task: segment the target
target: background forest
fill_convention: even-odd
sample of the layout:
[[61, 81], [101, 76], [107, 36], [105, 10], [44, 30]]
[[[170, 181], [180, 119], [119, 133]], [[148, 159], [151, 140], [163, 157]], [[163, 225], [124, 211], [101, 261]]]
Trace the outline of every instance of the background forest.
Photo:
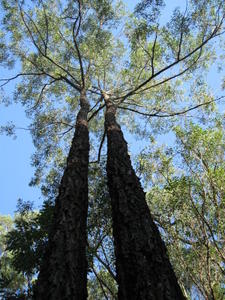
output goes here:
[[88, 262], [88, 299], [117, 299], [117, 280], [113, 239], [110, 197], [107, 186], [106, 162], [107, 158], [106, 133], [104, 118], [107, 109], [105, 94], [109, 95], [117, 110], [117, 118], [126, 138], [133, 166], [146, 193], [146, 200], [153, 218], [167, 247], [169, 257], [184, 295], [188, 299], [225, 300], [225, 136], [224, 132], [225, 122], [225, 79], [224, 66], [225, 44], [224, 33], [225, 3], [219, 0], [192, 0], [175, 2], [159, 0], [125, 1], [90, 0], [76, 1], [48, 0], [44, 1], [34, 0], [27, 1], [1, 0], [0, 55], [1, 110], [4, 106], [21, 104], [30, 124], [25, 128], [11, 122], [11, 116], [7, 116], [9, 122], [0, 124], [0, 133], [19, 138], [22, 129], [30, 133], [35, 149], [30, 161], [35, 172], [29, 184], [38, 188], [41, 194], [42, 206], [38, 208], [33, 199], [19, 199], [14, 215], [0, 215], [0, 299], [32, 299], [33, 291], [53, 221], [55, 201], [76, 125], [76, 117], [79, 111], [80, 95], [84, 89], [89, 102], [88, 119], [90, 139], [89, 177], [87, 234], [88, 238], [87, 254]]

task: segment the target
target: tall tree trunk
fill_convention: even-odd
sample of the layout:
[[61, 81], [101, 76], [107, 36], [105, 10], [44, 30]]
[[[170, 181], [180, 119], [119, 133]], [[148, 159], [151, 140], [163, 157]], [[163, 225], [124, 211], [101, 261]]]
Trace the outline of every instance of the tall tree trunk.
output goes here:
[[105, 118], [105, 126], [107, 134], [108, 144], [107, 172], [109, 191], [111, 199], [113, 224], [113, 232], [115, 244], [116, 264], [119, 288], [118, 295], [118, 300], [167, 300], [185, 299], [179, 286], [173, 270], [168, 258], [165, 245], [161, 238], [157, 227], [153, 221], [148, 207], [145, 200], [145, 194], [131, 164], [130, 158], [128, 154], [127, 145], [120, 127], [116, 121], [116, 106], [110, 101], [109, 97], [105, 95], [105, 99], [107, 108]]
[[67, 160], [67, 165], [60, 184], [58, 196], [56, 200], [54, 219], [52, 229], [50, 233], [46, 254], [43, 261], [34, 295], [34, 299], [43, 300], [80, 300], [87, 299], [87, 272], [86, 249], [87, 239], [86, 226], [88, 203], [88, 174], [89, 152], [89, 137], [87, 117], [89, 106], [86, 100], [86, 95], [82, 91], [80, 101], [81, 107], [77, 117], [75, 132]]

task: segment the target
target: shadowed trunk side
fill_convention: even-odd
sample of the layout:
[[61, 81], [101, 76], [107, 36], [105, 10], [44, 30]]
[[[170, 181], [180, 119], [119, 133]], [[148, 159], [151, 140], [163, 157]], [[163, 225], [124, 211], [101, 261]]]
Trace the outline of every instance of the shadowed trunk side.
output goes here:
[[67, 160], [67, 164], [60, 184], [58, 197], [56, 201], [53, 225], [50, 234], [46, 253], [44, 257], [37, 284], [35, 288], [34, 299], [41, 300], [82, 300], [87, 299], [87, 272], [86, 249], [87, 239], [86, 226], [88, 203], [88, 174], [89, 152], [89, 136], [87, 118], [89, 107], [85, 93], [82, 91], [80, 101], [80, 110], [77, 117], [75, 132]]
[[177, 282], [177, 280], [168, 258], [165, 245], [161, 238], [157, 227], [153, 221], [145, 199], [145, 195], [138, 178], [133, 170], [128, 152], [127, 145], [120, 127], [116, 121], [116, 107], [110, 100], [108, 95], [104, 95], [106, 105], [105, 126], [107, 134], [108, 143], [107, 162], [107, 172], [109, 191], [111, 199], [113, 224], [113, 232], [115, 244], [116, 264], [119, 288], [118, 295], [118, 300], [168, 300], [180, 300], [185, 299]]

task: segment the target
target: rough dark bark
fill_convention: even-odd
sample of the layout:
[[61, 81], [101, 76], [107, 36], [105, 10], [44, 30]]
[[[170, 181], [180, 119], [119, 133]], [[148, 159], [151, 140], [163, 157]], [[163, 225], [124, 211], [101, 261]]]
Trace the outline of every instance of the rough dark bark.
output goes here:
[[145, 194], [131, 164], [130, 158], [128, 154], [127, 145], [120, 127], [116, 121], [116, 106], [105, 96], [107, 107], [105, 118], [105, 126], [107, 134], [108, 144], [107, 172], [109, 191], [111, 199], [113, 224], [113, 232], [115, 244], [116, 264], [119, 288], [118, 295], [118, 300], [177, 300], [185, 299], [179, 286], [173, 270], [168, 258], [165, 245], [161, 238], [157, 227], [153, 221], [148, 207], [145, 200]]
[[39, 275], [34, 295], [34, 299], [41, 300], [80, 300], [87, 299], [87, 272], [86, 249], [87, 239], [86, 226], [88, 203], [88, 174], [89, 152], [89, 134], [88, 130], [87, 117], [89, 106], [86, 100], [85, 93], [81, 93], [80, 103], [81, 107], [77, 117], [75, 132], [67, 160], [67, 165], [62, 178], [59, 189], [59, 194], [56, 200], [54, 219], [53, 225], [50, 234], [47, 249]]

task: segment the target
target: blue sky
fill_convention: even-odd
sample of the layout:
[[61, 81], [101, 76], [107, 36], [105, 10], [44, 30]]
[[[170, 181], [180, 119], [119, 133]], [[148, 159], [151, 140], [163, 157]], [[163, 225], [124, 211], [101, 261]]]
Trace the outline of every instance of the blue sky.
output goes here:
[[[41, 203], [40, 194], [39, 190], [36, 188], [32, 188], [28, 186], [30, 180], [33, 174], [33, 169], [30, 164], [30, 158], [34, 150], [31, 137], [28, 131], [22, 130], [18, 130], [16, 139], [2, 135], [0, 135], [0, 185], [1, 194], [0, 211], [1, 214], [11, 214], [15, 211], [17, 199], [21, 198], [25, 200], [34, 200], [37, 205]], [[22, 108], [18, 105], [13, 105], [6, 108], [1, 107], [0, 116], [1, 124], [5, 124], [9, 120], [13, 120], [14, 123], [22, 127], [27, 127], [28, 123]]]
[[[0, 134], [0, 188], [1, 192], [0, 207], [0, 214], [13, 214], [16, 208], [16, 204], [19, 197], [25, 200], [34, 201], [36, 207], [40, 206], [42, 202], [40, 192], [37, 188], [29, 187], [29, 183], [34, 171], [30, 164], [31, 160], [31, 156], [34, 151], [34, 149], [29, 131], [23, 130], [17, 130], [17, 138], [15, 139]], [[23, 107], [17, 103], [8, 107], [0, 106], [0, 126], [5, 124], [9, 121], [13, 121], [16, 126], [26, 128], [29, 124], [29, 120], [26, 118]], [[129, 135], [127, 138], [130, 146], [129, 148], [138, 152], [141, 148], [141, 141], [138, 142]], [[211, 75], [212, 83], [218, 87], [218, 78], [213, 71]], [[125, 1], [131, 10], [138, 1]], [[0, 68], [2, 78], [8, 77], [10, 75], [5, 71]], [[171, 8], [181, 3], [182, 2], [177, 0], [172, 3]], [[13, 85], [9, 86], [9, 91], [12, 92]], [[164, 138], [164, 142], [168, 142], [168, 139]], [[14, 69], [13, 74], [17, 73]]]

